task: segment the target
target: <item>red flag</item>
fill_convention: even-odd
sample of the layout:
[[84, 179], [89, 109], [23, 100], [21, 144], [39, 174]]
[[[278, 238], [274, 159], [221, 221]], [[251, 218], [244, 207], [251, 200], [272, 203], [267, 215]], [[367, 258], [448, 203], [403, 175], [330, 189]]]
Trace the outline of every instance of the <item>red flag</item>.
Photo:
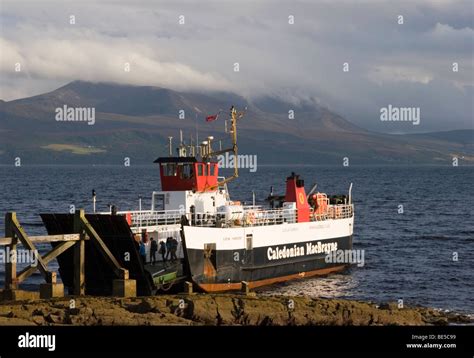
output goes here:
[[215, 114], [217, 115], [211, 115], [206, 117], [206, 122], [211, 122], [215, 120], [217, 120], [219, 114]]

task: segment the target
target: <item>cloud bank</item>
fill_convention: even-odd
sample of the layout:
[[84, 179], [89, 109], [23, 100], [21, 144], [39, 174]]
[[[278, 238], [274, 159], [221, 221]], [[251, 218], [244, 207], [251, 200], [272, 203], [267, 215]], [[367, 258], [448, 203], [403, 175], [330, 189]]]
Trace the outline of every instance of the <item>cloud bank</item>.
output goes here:
[[[107, 81], [140, 85], [153, 85], [180, 90], [203, 91], [215, 90], [232, 91], [250, 98], [265, 95], [278, 96], [291, 100], [314, 98], [352, 121], [369, 129], [385, 131], [425, 131], [473, 127], [473, 8], [470, 1], [439, 1], [397, 2], [382, 0], [378, 1], [288, 1], [255, 3], [250, 1], [158, 2], [147, 1], [129, 2], [42, 2], [4, 1], [1, 8], [0, 55], [0, 99], [9, 100], [50, 91], [72, 80]], [[416, 129], [388, 127], [380, 122], [379, 110], [388, 104], [421, 107], [422, 122]], [[458, 71], [453, 72], [453, 63], [457, 63]], [[21, 71], [16, 71], [15, 64], [21, 64]], [[348, 72], [343, 71], [344, 63], [348, 64]], [[398, 22], [403, 15], [403, 25]], [[239, 72], [234, 71], [238, 62]]]

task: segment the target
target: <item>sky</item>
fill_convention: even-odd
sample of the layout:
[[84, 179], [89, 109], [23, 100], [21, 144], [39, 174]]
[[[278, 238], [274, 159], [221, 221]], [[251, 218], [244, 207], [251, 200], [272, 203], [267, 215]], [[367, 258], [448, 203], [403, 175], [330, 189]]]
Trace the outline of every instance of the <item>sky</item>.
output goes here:
[[[231, 91], [250, 99], [265, 96], [281, 97], [291, 103], [314, 102], [323, 105], [354, 123], [370, 130], [393, 133], [420, 132], [473, 128], [474, 36], [474, 1], [453, 0], [289, 1], [96, 1], [43, 1], [1, 0], [0, 5], [0, 98], [8, 101], [51, 91], [73, 80], [102, 81], [157, 86], [186, 91]], [[389, 106], [420, 108], [420, 124], [381, 122], [380, 109]], [[349, 71], [343, 71], [346, 62]], [[239, 72], [234, 71], [238, 62]]]

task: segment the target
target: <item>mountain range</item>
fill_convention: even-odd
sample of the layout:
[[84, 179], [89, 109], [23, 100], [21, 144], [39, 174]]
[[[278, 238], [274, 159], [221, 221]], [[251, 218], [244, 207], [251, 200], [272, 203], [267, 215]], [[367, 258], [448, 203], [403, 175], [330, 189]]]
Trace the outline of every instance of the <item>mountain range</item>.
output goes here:
[[[257, 154], [259, 164], [327, 164], [342, 165], [344, 157], [349, 158], [351, 164], [451, 164], [454, 156], [466, 164], [474, 164], [474, 129], [421, 134], [397, 135], [372, 132], [357, 126], [314, 101], [291, 102], [271, 96], [249, 100], [232, 93], [214, 92], [202, 93], [177, 91], [156, 87], [75, 81], [51, 92], [31, 97], [6, 102], [0, 100], [0, 164], [14, 164], [15, 157], [21, 158], [22, 163], [41, 164], [122, 164], [127, 157], [133, 164], [148, 164], [161, 155], [166, 155], [169, 135], [174, 137], [174, 144], [178, 144], [179, 130], [183, 131], [185, 142], [202, 140], [209, 135], [213, 135], [215, 144], [222, 139], [226, 145], [229, 141], [229, 135], [224, 132], [224, 122], [232, 105], [242, 110], [246, 108], [245, 115], [238, 123], [238, 140], [240, 154]], [[95, 121], [92, 126], [85, 122], [63, 121], [56, 120], [57, 109], [65, 106], [71, 108], [86, 107], [95, 109]], [[205, 121], [206, 116], [220, 113], [217, 120], [209, 123]], [[288, 115], [293, 110], [294, 118]]]

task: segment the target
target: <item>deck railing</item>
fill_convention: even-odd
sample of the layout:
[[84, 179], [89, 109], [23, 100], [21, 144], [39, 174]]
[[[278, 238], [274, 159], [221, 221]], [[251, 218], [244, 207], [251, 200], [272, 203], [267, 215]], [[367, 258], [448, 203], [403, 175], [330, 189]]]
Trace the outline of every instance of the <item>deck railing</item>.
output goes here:
[[321, 221], [331, 219], [340, 219], [349, 218], [353, 216], [353, 204], [339, 204], [337, 205], [328, 205], [327, 210], [324, 212], [320, 213], [312, 211], [310, 215], [311, 217], [311, 221]]
[[144, 211], [119, 212], [119, 214], [127, 214], [131, 215], [131, 226], [137, 226], [142, 227], [164, 225], [171, 225], [180, 224], [181, 218], [184, 214], [184, 210], [177, 210], [155, 211], [148, 210]]
[[[118, 212], [118, 214], [129, 215], [132, 228], [138, 228], [142, 227], [174, 225], [180, 224], [182, 216], [185, 215], [191, 226], [215, 227], [254, 226], [277, 225], [287, 223], [293, 223], [297, 222], [297, 213], [296, 209], [285, 209], [281, 208], [271, 209], [264, 209], [260, 206], [244, 206], [243, 215], [237, 219], [227, 220], [223, 215], [200, 212], [192, 213], [186, 213], [182, 210], [177, 210], [155, 211], [148, 210], [124, 212]], [[328, 205], [324, 212], [315, 212], [311, 209], [310, 216], [310, 221], [322, 221], [332, 219], [341, 219], [353, 217], [353, 204], [341, 204], [339, 205]]]

